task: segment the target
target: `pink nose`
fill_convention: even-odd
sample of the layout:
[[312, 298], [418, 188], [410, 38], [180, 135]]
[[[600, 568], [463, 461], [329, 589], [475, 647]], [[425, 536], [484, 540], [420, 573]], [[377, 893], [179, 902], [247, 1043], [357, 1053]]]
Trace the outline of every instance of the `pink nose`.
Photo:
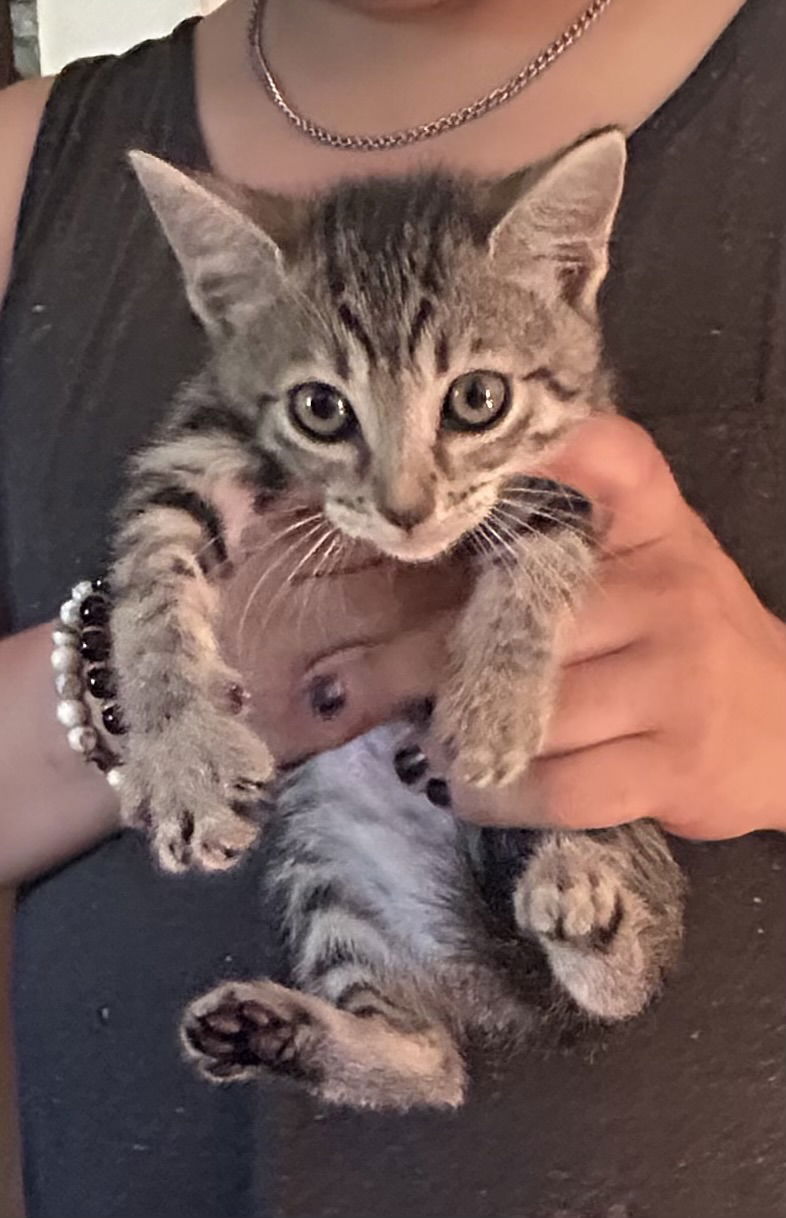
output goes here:
[[406, 532], [410, 532], [427, 518], [431, 511], [431, 507], [426, 505], [420, 506], [416, 505], [408, 508], [396, 508], [389, 506], [380, 506], [379, 510], [381, 515], [392, 524]]

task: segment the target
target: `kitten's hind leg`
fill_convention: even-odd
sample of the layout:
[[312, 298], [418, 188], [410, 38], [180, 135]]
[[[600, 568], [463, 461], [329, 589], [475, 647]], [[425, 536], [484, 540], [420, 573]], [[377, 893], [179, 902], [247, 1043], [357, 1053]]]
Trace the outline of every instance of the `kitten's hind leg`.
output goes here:
[[356, 1107], [405, 1110], [414, 1106], [456, 1107], [462, 1102], [465, 1078], [462, 1059], [449, 1032], [442, 1026], [409, 1019], [369, 983], [346, 991], [343, 1004], [337, 1007], [320, 997], [284, 987], [266, 979], [247, 983], [227, 982], [194, 1002], [185, 1014], [180, 1035], [187, 1054], [205, 1078], [217, 1082], [253, 1079], [268, 1071], [298, 1080], [327, 1102]]
[[554, 976], [580, 1008], [596, 1018], [613, 1021], [635, 1016], [654, 996], [679, 947], [682, 928], [683, 879], [660, 831], [652, 823], [642, 823], [591, 833], [544, 832], [514, 889], [514, 913], [520, 929], [536, 938], [544, 950]]

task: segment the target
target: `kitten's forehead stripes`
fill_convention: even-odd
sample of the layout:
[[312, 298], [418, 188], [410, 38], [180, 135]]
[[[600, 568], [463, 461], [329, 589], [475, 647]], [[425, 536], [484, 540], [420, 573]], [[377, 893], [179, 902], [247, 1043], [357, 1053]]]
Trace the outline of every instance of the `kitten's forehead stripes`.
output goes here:
[[410, 326], [407, 341], [407, 350], [411, 361], [415, 357], [418, 347], [427, 327], [435, 312], [434, 304], [428, 297], [424, 296], [420, 300]]
[[370, 368], [374, 368], [378, 361], [378, 354], [370, 337], [362, 321], [356, 311], [345, 301], [338, 305], [337, 316], [345, 328], [363, 349]]
[[[384, 367], [395, 376], [406, 363], [413, 363], [447, 286], [449, 249], [479, 242], [469, 214], [471, 209], [460, 184], [435, 175], [413, 184], [412, 180], [389, 182], [384, 192], [371, 191], [361, 183], [350, 183], [331, 194], [318, 208], [313, 233], [321, 249], [321, 268], [334, 312], [334, 318], [360, 348], [370, 368]], [[338, 334], [333, 358], [337, 373], [343, 380], [349, 373], [349, 356]], [[447, 369], [447, 340], [437, 337], [436, 364], [443, 374]]]
[[447, 373], [450, 362], [450, 353], [447, 335], [442, 331], [437, 338], [435, 346], [435, 370], [437, 374], [443, 376]]
[[343, 381], [347, 381], [350, 375], [350, 365], [348, 353], [346, 348], [335, 336], [334, 341], [334, 367], [338, 378]]

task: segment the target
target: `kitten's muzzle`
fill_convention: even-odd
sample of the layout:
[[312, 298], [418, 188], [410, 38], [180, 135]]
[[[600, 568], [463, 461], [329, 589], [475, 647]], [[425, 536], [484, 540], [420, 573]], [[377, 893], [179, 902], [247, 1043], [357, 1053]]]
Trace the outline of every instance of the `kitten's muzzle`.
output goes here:
[[404, 532], [409, 533], [418, 525], [424, 522], [431, 513], [431, 506], [419, 506], [406, 508], [395, 508], [391, 506], [380, 506], [378, 510], [381, 516], [390, 523]]

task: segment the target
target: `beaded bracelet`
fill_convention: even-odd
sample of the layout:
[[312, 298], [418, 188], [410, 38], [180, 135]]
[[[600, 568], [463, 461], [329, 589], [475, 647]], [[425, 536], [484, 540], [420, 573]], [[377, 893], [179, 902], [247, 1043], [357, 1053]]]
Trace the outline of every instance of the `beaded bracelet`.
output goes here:
[[58, 620], [52, 634], [53, 646], [51, 661], [55, 674], [55, 687], [58, 695], [57, 718], [66, 729], [69, 746], [102, 771], [112, 787], [119, 788], [122, 783], [122, 760], [106, 739], [105, 732], [111, 737], [120, 735], [125, 731], [117, 701], [115, 677], [109, 663], [111, 655], [109, 585], [105, 579], [79, 582], [73, 587], [70, 598], [61, 606]]

